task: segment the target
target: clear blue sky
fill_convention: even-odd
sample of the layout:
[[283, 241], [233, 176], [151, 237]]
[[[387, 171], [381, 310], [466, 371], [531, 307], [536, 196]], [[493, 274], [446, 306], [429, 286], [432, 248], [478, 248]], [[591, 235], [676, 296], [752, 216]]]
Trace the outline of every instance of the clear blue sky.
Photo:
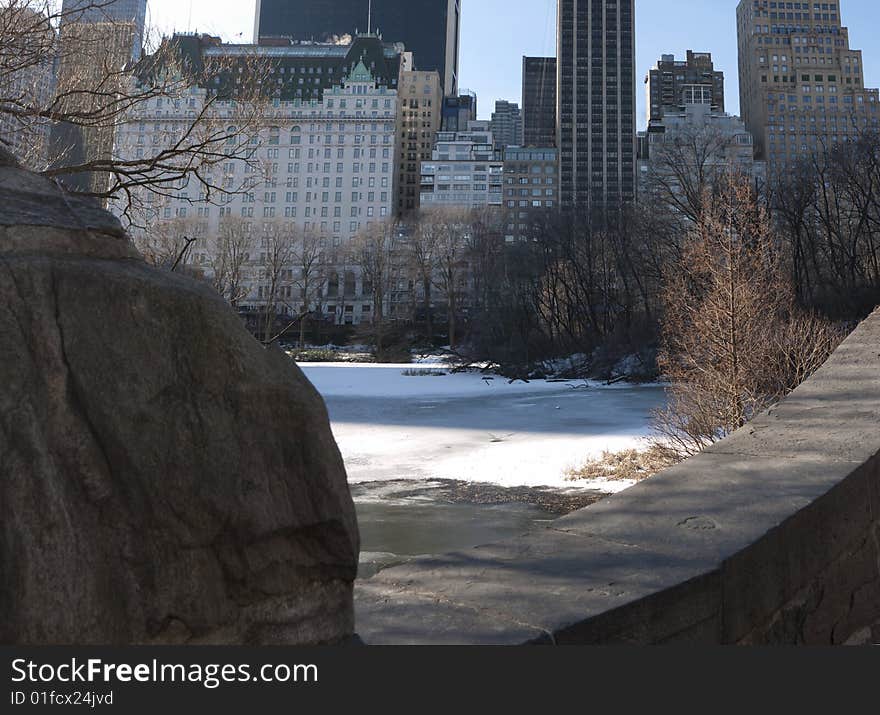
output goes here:
[[[555, 55], [555, 0], [462, 0], [461, 86], [477, 91], [480, 117], [489, 117], [496, 99], [521, 100], [521, 59], [523, 55]], [[636, 0], [637, 92], [639, 126], [645, 123], [643, 77], [662, 53], [683, 56], [687, 49], [712, 52], [717, 68], [725, 71], [727, 111], [738, 113], [737, 52], [735, 10], [739, 0]], [[246, 41], [252, 37], [255, 0], [150, 0], [152, 20], [162, 29], [199, 30], [216, 33], [229, 40]], [[849, 27], [853, 48], [863, 50], [866, 82], [871, 87], [880, 86], [880, 0], [840, 0], [843, 22]]]

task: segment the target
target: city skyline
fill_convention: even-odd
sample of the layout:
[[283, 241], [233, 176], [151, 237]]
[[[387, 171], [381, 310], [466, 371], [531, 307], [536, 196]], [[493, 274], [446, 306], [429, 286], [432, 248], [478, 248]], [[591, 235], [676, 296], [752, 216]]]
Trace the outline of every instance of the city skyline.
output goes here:
[[[521, 89], [522, 56], [556, 56], [556, 0], [462, 0], [460, 87], [475, 91], [479, 98], [479, 118], [489, 120], [496, 100], [501, 99], [522, 104]], [[709, 3], [659, 3], [648, 0], [636, 0], [636, 116], [638, 129], [646, 128], [643, 78], [663, 53], [683, 56], [688, 49], [700, 52], [711, 52], [717, 68], [725, 73], [726, 107], [731, 114], [739, 115], [739, 99], [736, 24], [736, 0], [713, 0]], [[167, 34], [172, 30], [208, 32], [219, 35], [227, 41], [249, 42], [253, 39], [255, 0], [192, 0], [191, 4], [169, 0], [149, 0], [148, 22]], [[852, 45], [864, 49], [864, 80], [868, 86], [880, 86], [880, 51], [872, 31], [880, 19], [880, 8], [874, 0], [843, 0], [842, 5], [843, 22], [849, 27]], [[680, 6], [680, 13], [670, 10]]]

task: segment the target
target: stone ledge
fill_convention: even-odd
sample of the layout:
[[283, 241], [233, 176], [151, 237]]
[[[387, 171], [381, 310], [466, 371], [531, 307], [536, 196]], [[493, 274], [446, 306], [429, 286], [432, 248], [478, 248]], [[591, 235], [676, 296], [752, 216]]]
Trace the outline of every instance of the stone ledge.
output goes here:
[[23, 171], [5, 158], [0, 156], [0, 192], [3, 196], [3, 210], [0, 214], [0, 227], [42, 227], [54, 229], [70, 229], [76, 231], [91, 231], [101, 234], [103, 238], [127, 243], [128, 239], [116, 217], [101, 208], [97, 201], [64, 192], [56, 183], [36, 174]]
[[691, 460], [629, 490], [516, 539], [393, 567], [359, 584], [356, 590], [356, 630], [366, 644], [409, 643], [429, 644], [622, 643], [842, 643], [859, 641], [880, 619], [880, 311], [876, 311], [841, 345], [825, 366], [784, 401], [723, 442]]

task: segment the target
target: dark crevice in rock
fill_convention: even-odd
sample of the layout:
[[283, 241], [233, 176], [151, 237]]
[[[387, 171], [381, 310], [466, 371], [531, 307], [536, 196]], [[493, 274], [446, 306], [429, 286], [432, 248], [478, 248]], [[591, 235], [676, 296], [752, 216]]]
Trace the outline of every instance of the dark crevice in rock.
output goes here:
[[109, 498], [113, 491], [109, 475], [112, 471], [111, 461], [100, 436], [99, 431], [91, 421], [85, 396], [78, 384], [75, 371], [72, 369], [68, 358], [60, 303], [58, 294], [57, 276], [53, 270], [50, 275], [59, 350], [59, 354], [66, 372], [65, 377], [68, 393], [68, 405], [71, 411], [87, 428], [92, 443], [97, 449], [103, 461], [94, 469], [84, 473], [80, 472], [76, 475], [83, 480], [83, 485], [90, 501], [99, 502]]

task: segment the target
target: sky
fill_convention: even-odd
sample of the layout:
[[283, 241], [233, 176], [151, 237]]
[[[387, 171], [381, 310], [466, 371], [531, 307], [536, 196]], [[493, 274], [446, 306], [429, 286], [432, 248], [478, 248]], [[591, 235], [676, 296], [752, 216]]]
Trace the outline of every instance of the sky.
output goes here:
[[[520, 102], [522, 55], [551, 56], [555, 54], [556, 0], [462, 0], [460, 87], [477, 92], [479, 118], [488, 118], [497, 99]], [[739, 0], [636, 0], [636, 28], [638, 125], [643, 129], [645, 122], [644, 76], [662, 54], [673, 54], [683, 59], [686, 49], [712, 53], [716, 68], [725, 72], [727, 111], [736, 115], [739, 109], [736, 26], [735, 11]], [[253, 37], [255, 0], [149, 0], [151, 23], [164, 32], [172, 30], [210, 32], [230, 41], [249, 42]], [[880, 2], [876, 0], [839, 0], [844, 24], [849, 27], [852, 48], [863, 50], [866, 85], [880, 87]]]

